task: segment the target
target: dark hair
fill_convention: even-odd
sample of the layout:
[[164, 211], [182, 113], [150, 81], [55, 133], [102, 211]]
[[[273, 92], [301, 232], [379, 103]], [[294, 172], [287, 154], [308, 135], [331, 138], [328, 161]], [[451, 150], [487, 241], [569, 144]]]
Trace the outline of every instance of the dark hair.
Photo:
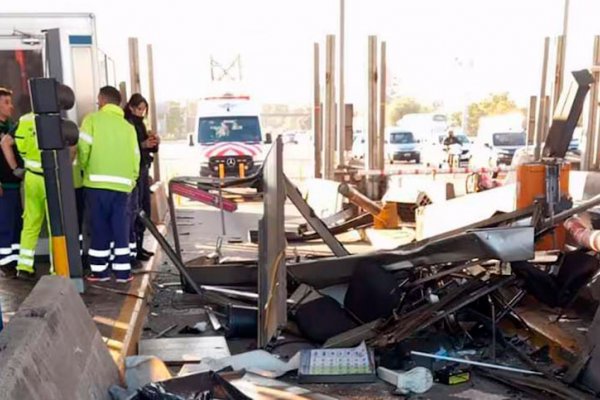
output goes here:
[[2, 87], [0, 87], [0, 97], [8, 96], [12, 96], [12, 91], [6, 88]]
[[139, 93], [134, 93], [130, 98], [128, 102], [125, 106], [124, 108], [125, 118], [128, 119], [133, 115], [131, 111], [131, 108], [135, 108], [142, 104], [142, 103], [146, 105], [146, 112], [148, 112], [149, 105], [146, 99]]
[[117, 105], [120, 105], [122, 99], [119, 90], [114, 87], [110, 86], [105, 86], [100, 89], [100, 90], [99, 94], [109, 103]]

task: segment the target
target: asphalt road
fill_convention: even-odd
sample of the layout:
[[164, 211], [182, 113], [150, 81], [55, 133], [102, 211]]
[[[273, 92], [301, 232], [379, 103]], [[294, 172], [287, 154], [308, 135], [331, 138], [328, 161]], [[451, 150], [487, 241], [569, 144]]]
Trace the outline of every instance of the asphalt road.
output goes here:
[[[198, 174], [199, 168], [199, 158], [200, 150], [198, 146], [189, 146], [187, 141], [169, 141], [161, 143], [160, 154], [161, 176], [165, 181], [175, 176], [194, 176]], [[289, 178], [299, 183], [305, 180], [313, 177], [314, 165], [313, 149], [311, 144], [284, 144], [284, 170]], [[407, 173], [417, 170], [424, 170], [425, 166], [412, 162], [408, 163], [404, 162], [396, 162], [393, 164], [386, 164], [386, 171], [391, 174], [398, 173]], [[460, 192], [464, 186], [465, 174], [453, 174], [445, 176], [439, 174], [435, 179], [442, 179], [456, 182], [456, 185], [461, 187]], [[421, 175], [423, 179], [434, 179], [431, 175]]]

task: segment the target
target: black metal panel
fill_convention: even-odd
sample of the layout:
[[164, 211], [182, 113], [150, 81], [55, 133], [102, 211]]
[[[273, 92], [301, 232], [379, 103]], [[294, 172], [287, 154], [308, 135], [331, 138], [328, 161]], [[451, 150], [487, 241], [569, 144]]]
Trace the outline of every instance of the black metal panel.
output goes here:
[[46, 55], [48, 72], [47, 76], [55, 79], [60, 82], [63, 82], [63, 71], [61, 47], [60, 33], [60, 29], [48, 29], [46, 32]]
[[562, 93], [556, 107], [552, 124], [544, 144], [543, 157], [551, 157], [562, 158], [566, 155], [574, 130], [581, 115], [587, 94], [591, 85], [594, 81], [593, 77], [588, 70], [573, 71], [572, 73], [574, 80]]
[[297, 208], [308, 223], [323, 240], [333, 253], [335, 255], [339, 257], [351, 255], [343, 245], [329, 230], [322, 220], [317, 217], [312, 209], [304, 199], [297, 188], [285, 175], [284, 178], [287, 195], [294, 205]]
[[265, 160], [263, 172], [264, 207], [264, 216], [259, 222], [259, 253], [258, 276], [259, 309], [258, 338], [258, 347], [265, 347], [268, 343], [287, 322], [287, 312], [286, 303], [287, 299], [285, 253], [286, 248], [284, 219], [284, 206], [286, 199], [285, 185], [283, 171], [283, 145], [279, 136]]

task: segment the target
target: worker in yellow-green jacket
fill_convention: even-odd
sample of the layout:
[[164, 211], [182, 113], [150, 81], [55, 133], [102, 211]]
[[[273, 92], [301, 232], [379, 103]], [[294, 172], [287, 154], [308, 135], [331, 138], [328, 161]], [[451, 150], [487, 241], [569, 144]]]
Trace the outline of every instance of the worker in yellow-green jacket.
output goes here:
[[35, 129], [35, 116], [31, 112], [21, 116], [15, 136], [17, 148], [26, 169], [24, 180], [24, 203], [23, 228], [21, 232], [19, 257], [17, 264], [17, 275], [22, 278], [35, 278], [34, 261], [35, 251], [42, 226], [46, 217], [47, 212], [46, 193], [41, 158], [41, 152], [38, 147], [37, 137]]
[[[85, 192], [86, 208], [89, 218], [91, 240], [88, 252], [91, 273], [86, 280], [94, 282], [110, 280], [109, 260], [117, 282], [122, 284], [132, 280], [130, 258], [128, 204], [129, 195], [134, 187], [139, 173], [140, 156], [135, 128], [124, 119], [124, 111], [120, 108], [121, 98], [120, 92], [114, 87], [106, 86], [101, 88], [98, 97], [99, 110], [85, 117], [80, 130], [77, 151], [78, 162], [83, 171], [83, 185]], [[110, 249], [113, 242], [114, 248]]]
[[[37, 135], [35, 127], [35, 115], [31, 112], [21, 116], [15, 135], [16, 144], [19, 154], [24, 161], [25, 170], [24, 185], [24, 202], [23, 227], [21, 233], [19, 255], [17, 265], [17, 273], [19, 277], [34, 278], [35, 274], [34, 261], [35, 251], [44, 220], [48, 220], [47, 215], [47, 202], [44, 177], [41, 160], [41, 151], [38, 146]], [[80, 247], [83, 248], [83, 214], [82, 173], [76, 159], [74, 159], [73, 168], [73, 180], [77, 202], [77, 212], [80, 232], [79, 237]], [[50, 249], [51, 273], [52, 271], [52, 253]], [[74, 158], [76, 148], [72, 147]], [[49, 220], [47, 226], [50, 233]]]

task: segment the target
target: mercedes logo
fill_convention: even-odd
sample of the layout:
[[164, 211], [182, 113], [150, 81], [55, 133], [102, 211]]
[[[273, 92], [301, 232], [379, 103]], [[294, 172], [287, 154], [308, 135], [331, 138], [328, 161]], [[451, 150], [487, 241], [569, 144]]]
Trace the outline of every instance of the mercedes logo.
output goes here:
[[226, 160], [226, 164], [228, 167], [232, 167], [236, 164], [236, 160], [233, 158], [227, 158]]

